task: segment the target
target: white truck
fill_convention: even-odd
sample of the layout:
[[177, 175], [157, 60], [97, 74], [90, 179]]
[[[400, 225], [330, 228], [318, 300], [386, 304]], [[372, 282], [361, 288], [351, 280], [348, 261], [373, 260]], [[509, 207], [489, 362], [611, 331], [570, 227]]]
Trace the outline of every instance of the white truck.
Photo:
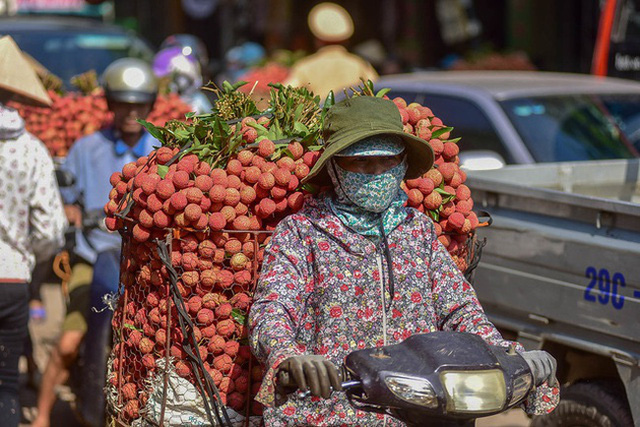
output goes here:
[[532, 426], [610, 426], [615, 427], [640, 426], [640, 161], [635, 159], [509, 166], [495, 170], [470, 172], [468, 181], [477, 210], [487, 210], [493, 218], [492, 226], [480, 229], [478, 236], [487, 240], [473, 280], [480, 300], [491, 319], [507, 338], [517, 339], [529, 349], [546, 349], [558, 360], [558, 377], [562, 385], [560, 405], [551, 415], [533, 418]]

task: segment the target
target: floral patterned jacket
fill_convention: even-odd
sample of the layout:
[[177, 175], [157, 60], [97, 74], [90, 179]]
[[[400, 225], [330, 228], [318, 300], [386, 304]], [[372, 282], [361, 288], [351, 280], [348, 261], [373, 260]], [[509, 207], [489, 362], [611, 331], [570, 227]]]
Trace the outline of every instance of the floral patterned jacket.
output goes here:
[[[437, 239], [432, 221], [418, 210], [410, 209], [407, 217], [388, 237], [395, 281], [395, 294], [390, 309], [385, 313], [383, 301], [390, 297], [386, 283], [387, 267], [381, 250], [373, 241], [351, 231], [332, 213], [322, 198], [308, 200], [302, 211], [286, 218], [279, 224], [267, 249], [249, 320], [251, 345], [255, 355], [268, 367], [257, 399], [266, 405], [264, 419], [267, 426], [304, 425], [330, 426], [349, 425], [405, 425], [398, 420], [357, 410], [352, 407], [343, 392], [333, 393], [331, 399], [289, 397], [281, 406], [274, 406], [275, 395], [274, 374], [279, 364], [288, 357], [303, 354], [322, 354], [338, 366], [352, 350], [401, 342], [413, 334], [440, 330], [476, 333], [490, 343], [505, 346], [509, 345], [485, 315], [473, 289], [457, 268], [446, 250]], [[525, 410], [530, 413], [539, 414], [550, 412], [559, 402], [558, 389], [545, 383], [534, 390], [527, 399]]]

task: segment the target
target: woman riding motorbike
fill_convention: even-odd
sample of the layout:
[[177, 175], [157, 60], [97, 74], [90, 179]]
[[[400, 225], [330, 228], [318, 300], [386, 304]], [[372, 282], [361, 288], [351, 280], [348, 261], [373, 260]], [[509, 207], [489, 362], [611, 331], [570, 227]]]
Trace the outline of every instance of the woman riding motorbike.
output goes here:
[[[418, 178], [433, 165], [433, 152], [426, 141], [403, 132], [400, 114], [392, 101], [371, 97], [355, 97], [335, 105], [328, 111], [323, 132], [326, 148], [306, 180], [332, 189], [306, 201], [305, 207], [279, 224], [265, 253], [263, 266], [249, 320], [251, 348], [267, 368], [257, 399], [267, 406], [264, 413], [266, 425], [403, 425], [400, 421], [357, 410], [351, 406], [341, 389], [337, 367], [351, 351], [368, 347], [377, 347], [400, 342], [414, 334], [443, 330], [477, 334], [492, 344], [509, 347], [512, 343], [503, 339], [493, 324], [487, 318], [473, 290], [438, 239], [431, 219], [417, 210], [405, 207], [406, 196], [400, 185], [403, 179]], [[525, 411], [536, 414], [550, 412], [557, 405], [559, 397], [555, 373], [555, 360], [544, 351], [527, 352], [517, 346], [533, 372], [536, 386], [525, 403]], [[312, 395], [323, 399], [306, 399], [284, 394], [275, 380], [281, 370], [287, 371], [301, 390], [310, 389]]]

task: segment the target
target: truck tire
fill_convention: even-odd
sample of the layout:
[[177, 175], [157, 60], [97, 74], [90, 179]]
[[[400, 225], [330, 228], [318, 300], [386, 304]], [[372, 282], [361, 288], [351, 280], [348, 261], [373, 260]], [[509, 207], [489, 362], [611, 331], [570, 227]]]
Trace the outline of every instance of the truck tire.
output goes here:
[[529, 427], [633, 427], [633, 420], [628, 405], [623, 396], [625, 396], [624, 390], [614, 384], [603, 382], [581, 382], [569, 386], [561, 391], [561, 401], [555, 410], [547, 415], [534, 417]]

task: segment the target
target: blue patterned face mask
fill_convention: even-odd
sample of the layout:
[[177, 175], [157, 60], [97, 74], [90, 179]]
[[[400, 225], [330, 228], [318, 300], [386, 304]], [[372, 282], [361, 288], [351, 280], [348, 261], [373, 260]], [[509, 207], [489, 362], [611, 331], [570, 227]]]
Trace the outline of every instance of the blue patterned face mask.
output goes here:
[[397, 197], [400, 190], [400, 185], [404, 177], [407, 170], [406, 157], [401, 163], [389, 170], [381, 174], [367, 174], [347, 171], [336, 164], [333, 160], [330, 166], [335, 173], [336, 182], [334, 182], [334, 188], [339, 202], [346, 203], [351, 203], [369, 212], [378, 213], [384, 212]]

